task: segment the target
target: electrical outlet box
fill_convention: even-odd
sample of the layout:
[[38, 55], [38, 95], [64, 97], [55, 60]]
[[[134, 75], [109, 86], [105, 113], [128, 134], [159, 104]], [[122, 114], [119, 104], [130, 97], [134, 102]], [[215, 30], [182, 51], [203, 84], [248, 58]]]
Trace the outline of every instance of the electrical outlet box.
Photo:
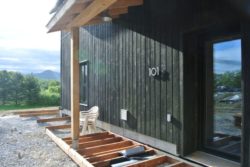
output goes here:
[[121, 117], [121, 120], [127, 121], [127, 114], [128, 110], [124, 109], [121, 109], [120, 117], [121, 115], [120, 119]]
[[170, 122], [168, 123], [172, 122], [172, 115], [171, 114], [167, 114], [167, 122]]

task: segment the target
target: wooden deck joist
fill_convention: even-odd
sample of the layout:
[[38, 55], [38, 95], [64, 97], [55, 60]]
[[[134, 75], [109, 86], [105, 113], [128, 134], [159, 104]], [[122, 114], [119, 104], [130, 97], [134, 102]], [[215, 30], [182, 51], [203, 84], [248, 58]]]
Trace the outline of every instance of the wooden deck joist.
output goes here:
[[38, 123], [54, 122], [59, 121], [66, 121], [71, 119], [72, 118], [68, 116], [66, 117], [60, 117], [54, 118], [42, 119], [38, 119], [37, 122]]
[[[111, 132], [104, 132], [86, 135], [84, 136], [80, 136], [79, 141], [82, 140], [79, 144], [78, 150], [72, 149], [69, 143], [73, 142], [72, 141], [71, 137], [62, 138], [62, 139], [53, 134], [52, 130], [58, 129], [54, 126], [46, 128], [46, 134], [48, 134], [64, 152], [70, 156], [80, 167], [107, 167], [112, 164], [116, 163], [116, 161], [124, 158], [120, 152], [121, 151], [142, 146], [146, 149], [144, 153], [150, 156], [145, 160], [136, 160], [136, 162], [130, 162], [132, 163], [125, 166], [134, 167], [152, 167], [163, 164], [168, 167], [192, 167], [192, 165], [181, 161], [169, 156], [163, 155], [159, 156], [154, 149], [148, 146], [118, 135]], [[142, 154], [132, 155], [131, 158], [136, 157]]]

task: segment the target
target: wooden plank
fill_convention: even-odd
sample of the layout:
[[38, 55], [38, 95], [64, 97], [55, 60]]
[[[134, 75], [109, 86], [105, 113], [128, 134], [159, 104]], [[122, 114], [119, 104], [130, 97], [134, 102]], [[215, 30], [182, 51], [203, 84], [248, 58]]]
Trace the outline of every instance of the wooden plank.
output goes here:
[[[113, 153], [113, 156], [109, 156], [105, 157], [106, 159], [95, 161], [97, 162], [92, 162], [92, 164], [96, 167], [103, 167], [110, 166], [110, 163], [111, 161], [121, 157], [123, 156], [117, 152], [118, 153]], [[149, 150], [145, 151], [145, 153], [152, 154], [152, 155], [156, 153], [155, 152], [154, 150]], [[135, 154], [134, 156], [136, 156]], [[110, 158], [107, 158], [108, 157]]]
[[34, 111], [36, 110], [32, 111], [21, 111], [13, 112], [14, 115], [27, 114], [39, 113], [43, 113], [52, 112], [50, 113], [54, 112], [57, 113], [60, 111], [57, 109], [55, 110], [40, 110]]
[[111, 6], [110, 5], [110, 9], [119, 8], [123, 8], [127, 7], [138, 6], [143, 4], [143, 0], [119, 0]]
[[123, 139], [119, 137], [114, 137], [112, 138], [104, 139], [93, 141], [83, 143], [79, 143], [79, 149], [84, 148], [92, 147], [94, 146], [98, 146], [106, 144], [114, 143], [119, 142]]
[[170, 167], [194, 167], [191, 165], [187, 164], [183, 162], [177, 162], [177, 163], [167, 166]]
[[53, 118], [43, 119], [38, 119], [37, 122], [38, 123], [52, 122], [61, 121], [69, 120], [72, 118], [68, 116], [66, 117]]
[[71, 125], [57, 125], [55, 126], [49, 126], [45, 128], [51, 130], [65, 129], [70, 129], [71, 127]]
[[140, 161], [140, 162], [129, 165], [126, 167], [152, 167], [166, 163], [170, 164], [178, 162], [178, 161], [174, 159], [164, 155], [162, 156], [158, 156], [158, 157], [143, 161]]
[[[97, 140], [105, 138], [104, 137], [104, 135], [102, 136], [96, 136], [83, 138], [79, 138], [79, 143], [81, 143]], [[112, 134], [111, 134], [109, 134], [105, 136], [107, 138], [111, 138], [116, 136]], [[71, 144], [72, 144], [72, 140], [65, 140], [66, 143]]]
[[131, 146], [126, 146], [118, 148], [107, 150], [100, 152], [94, 153], [90, 155], [84, 155], [84, 156], [86, 159], [97, 156], [105, 155], [109, 153], [114, 153], [115, 152], [124, 150], [132, 148], [139, 146], [142, 146], [140, 145], [129, 145]]
[[75, 149], [70, 148], [70, 146], [66, 144], [63, 140], [54, 135], [49, 129], [46, 129], [46, 133], [60, 148], [73, 160], [81, 167], [93, 167], [93, 165], [91, 164], [85, 159], [74, 150]]
[[108, 9], [108, 14], [111, 16], [116, 16], [121, 14], [125, 14], [128, 13], [128, 8], [126, 7], [124, 8], [123, 6], [122, 8], [118, 8]]
[[95, 156], [88, 158], [87, 157], [88, 162], [93, 163], [102, 161], [113, 158], [117, 157], [121, 156], [120, 155], [119, 151], [115, 151], [117, 152], [113, 152], [109, 153], [96, 156]]
[[[105, 132], [96, 133], [84, 135], [83, 136], [79, 136], [79, 138], [91, 137], [96, 136], [103, 135], [107, 135], [111, 133], [105, 131]], [[69, 137], [65, 137], [65, 138], [62, 139], [64, 140], [70, 140], [73, 138]]]
[[82, 155], [89, 156], [93, 154], [94, 153], [102, 152], [105, 151], [115, 149], [122, 147], [133, 145], [134, 144], [130, 141], [122, 141], [120, 142], [115, 143], [100, 145], [102, 146], [97, 146], [91, 147], [84, 149], [80, 149], [79, 148], [78, 153]]
[[104, 11], [118, 0], [95, 0], [84, 10], [76, 17], [74, 18], [72, 22], [69, 23], [66, 27], [66, 29], [69, 29], [73, 27], [78, 27], [84, 25], [99, 14]]
[[21, 114], [18, 116], [23, 117], [33, 117], [37, 116], [50, 115], [56, 115], [60, 113], [58, 112], [43, 112], [39, 113], [35, 113], [25, 114]]
[[78, 148], [79, 128], [79, 122], [80, 102], [80, 98], [79, 89], [80, 91], [79, 82], [80, 82], [79, 77], [79, 28], [73, 28], [71, 31], [71, 128], [72, 146], [74, 149]]

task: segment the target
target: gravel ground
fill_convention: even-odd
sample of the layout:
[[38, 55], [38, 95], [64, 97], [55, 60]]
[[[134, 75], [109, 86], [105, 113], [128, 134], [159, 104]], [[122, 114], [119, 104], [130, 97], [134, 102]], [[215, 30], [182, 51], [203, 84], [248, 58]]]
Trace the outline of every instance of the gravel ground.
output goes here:
[[58, 167], [56, 166], [65, 167], [76, 167], [77, 165], [45, 134], [44, 126], [38, 125], [35, 118], [21, 118], [16, 115], [10, 115], [8, 111], [8, 114], [1, 113], [0, 118], [0, 167], [34, 167], [38, 166], [45, 167]]

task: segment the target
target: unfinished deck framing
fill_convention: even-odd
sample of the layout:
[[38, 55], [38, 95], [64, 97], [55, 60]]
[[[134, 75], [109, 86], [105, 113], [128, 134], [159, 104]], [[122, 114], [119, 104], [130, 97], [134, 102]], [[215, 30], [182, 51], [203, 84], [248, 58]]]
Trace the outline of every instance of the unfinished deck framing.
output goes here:
[[55, 130], [61, 129], [61, 127], [57, 127], [53, 126], [53, 127], [46, 127], [46, 133], [63, 151], [67, 154], [81, 167], [107, 167], [112, 165], [116, 161], [124, 158], [120, 153], [120, 151], [138, 147], [142, 145], [145, 149], [145, 153], [151, 156], [147, 159], [129, 163], [123, 166], [133, 167], [137, 167], [146, 166], [150, 167], [157, 166], [163, 164], [168, 167], [191, 167], [193, 166], [187, 163], [165, 155], [157, 155], [157, 152], [152, 148], [146, 145], [134, 141], [111, 132], [104, 132], [85, 135], [79, 137], [79, 146], [78, 150], [71, 148], [72, 141], [71, 137], [61, 138], [57, 137], [52, 131]]
[[[67, 129], [71, 130], [71, 124], [64, 124], [59, 125], [52, 125], [45, 127], [46, 133], [71, 159], [81, 167], [106, 167], [119, 164], [120, 166], [137, 167], [145, 166], [152, 167], [164, 164], [164, 166], [171, 167], [193, 167], [188, 163], [183, 161], [172, 156], [162, 155], [158, 155], [155, 149], [143, 144], [124, 137], [111, 132], [106, 131], [98, 133], [90, 134], [78, 137], [79, 145], [78, 149], [72, 148], [72, 137], [68, 137], [62, 138], [58, 137], [53, 131], [58, 130], [63, 130]], [[49, 115], [53, 113], [59, 113], [59, 110], [48, 110], [44, 111], [37, 111], [17, 112], [13, 114], [18, 114], [21, 116], [25, 115], [30, 117], [37, 116], [45, 115]], [[133, 148], [137, 148], [140, 147], [144, 147], [145, 152], [131, 156], [124, 157], [120, 152], [126, 150]], [[67, 116], [68, 117], [62, 117], [48, 118], [38, 119], [36, 123], [42, 123], [64, 121], [71, 120], [71, 117]], [[132, 159], [135, 157], [140, 157], [142, 154], [147, 156], [145, 159], [138, 160]]]

